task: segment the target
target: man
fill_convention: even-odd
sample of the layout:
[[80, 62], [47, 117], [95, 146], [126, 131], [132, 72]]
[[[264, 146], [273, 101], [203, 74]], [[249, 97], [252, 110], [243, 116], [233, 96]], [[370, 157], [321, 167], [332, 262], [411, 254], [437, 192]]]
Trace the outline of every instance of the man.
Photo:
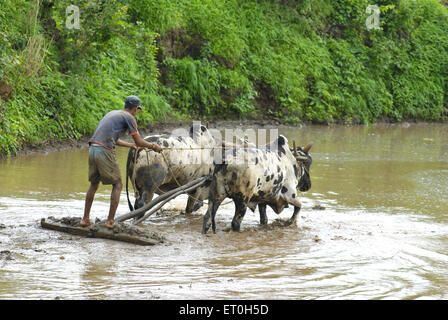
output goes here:
[[[122, 186], [120, 169], [115, 154], [115, 145], [137, 149], [137, 147], [149, 148], [157, 152], [161, 152], [162, 148], [156, 144], [145, 141], [139, 134], [135, 117], [140, 109], [142, 109], [139, 98], [135, 96], [128, 96], [125, 101], [125, 105], [124, 109], [111, 111], [100, 121], [93, 136], [89, 141], [89, 176], [90, 186], [87, 192], [85, 202], [84, 216], [79, 225], [85, 227], [91, 225], [90, 216], [91, 206], [100, 181], [105, 185], [112, 184], [113, 187], [111, 195], [110, 208], [108, 217], [105, 223], [105, 227], [112, 229], [114, 224], [114, 219], [120, 197]], [[127, 131], [133, 138], [135, 144], [125, 142], [118, 138]]]

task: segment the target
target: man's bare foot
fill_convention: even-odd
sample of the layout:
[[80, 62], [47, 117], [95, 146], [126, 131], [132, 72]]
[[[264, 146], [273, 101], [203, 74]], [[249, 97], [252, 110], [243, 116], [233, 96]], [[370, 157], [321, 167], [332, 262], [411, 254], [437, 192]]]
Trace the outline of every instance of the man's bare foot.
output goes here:
[[91, 225], [91, 223], [90, 219], [83, 219], [80, 221], [80, 225], [83, 227], [86, 227]]
[[109, 229], [113, 229], [114, 225], [114, 220], [107, 220], [104, 225], [105, 227]]

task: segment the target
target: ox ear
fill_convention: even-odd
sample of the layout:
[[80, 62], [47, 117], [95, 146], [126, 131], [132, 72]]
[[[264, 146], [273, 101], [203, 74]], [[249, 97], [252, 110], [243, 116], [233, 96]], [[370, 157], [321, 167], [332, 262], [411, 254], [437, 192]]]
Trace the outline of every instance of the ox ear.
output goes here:
[[307, 146], [303, 148], [303, 151], [306, 153], [308, 153], [312, 146], [313, 146], [313, 142], [310, 142]]

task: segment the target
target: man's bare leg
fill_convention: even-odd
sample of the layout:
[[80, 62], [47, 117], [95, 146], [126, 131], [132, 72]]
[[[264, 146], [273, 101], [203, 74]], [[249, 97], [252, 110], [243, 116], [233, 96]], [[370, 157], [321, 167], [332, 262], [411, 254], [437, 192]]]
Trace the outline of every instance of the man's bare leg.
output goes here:
[[85, 202], [84, 214], [83, 218], [80, 223], [81, 226], [85, 227], [90, 225], [91, 224], [90, 219], [90, 212], [91, 208], [94, 198], [96, 192], [99, 186], [99, 183], [91, 183], [86, 195]]
[[113, 184], [113, 188], [111, 193], [111, 197], [110, 208], [108, 218], [105, 224], [105, 227], [112, 229], [114, 224], [114, 219], [117, 208], [120, 200], [120, 196], [122, 187], [122, 182], [117, 182], [119, 183]]

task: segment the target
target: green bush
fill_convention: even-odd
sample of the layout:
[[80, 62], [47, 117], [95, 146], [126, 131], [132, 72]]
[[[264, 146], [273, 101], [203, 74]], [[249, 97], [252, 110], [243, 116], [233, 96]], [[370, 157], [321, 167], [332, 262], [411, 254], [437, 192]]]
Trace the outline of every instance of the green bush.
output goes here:
[[[156, 34], [128, 21], [127, 7], [119, 1], [105, 1], [101, 4], [87, 1], [30, 1], [8, 0], [11, 11], [1, 8], [1, 33], [4, 37], [0, 43], [2, 50], [0, 74], [14, 89], [12, 100], [2, 101], [0, 154], [13, 154], [22, 147], [24, 143], [41, 144], [58, 139], [77, 138], [87, 134], [92, 134], [99, 120], [110, 110], [122, 108], [126, 95], [139, 94], [147, 112], [139, 113], [138, 120], [141, 126], [147, 126], [151, 120], [162, 119], [171, 113], [171, 109], [166, 101], [159, 93], [158, 70], [155, 58], [157, 50], [154, 41]], [[66, 7], [72, 4], [80, 5], [81, 13], [81, 30], [70, 30], [65, 28]], [[38, 19], [34, 25], [29, 22], [29, 17], [34, 15], [37, 2], [39, 4]], [[20, 7], [21, 11], [17, 10], [14, 6]]]
[[[130, 94], [139, 94], [146, 109], [138, 118], [139, 126], [146, 127], [152, 121], [199, 118], [276, 117], [288, 123], [308, 122], [317, 123], [370, 123], [381, 120], [398, 121], [409, 119], [433, 121], [446, 120], [448, 104], [448, 9], [436, 0], [375, 0], [380, 9], [380, 25], [378, 30], [368, 30], [366, 26], [368, 0], [327, 1], [323, 0], [128, 0], [89, 1], [85, 0], [3, 0], [0, 10], [0, 79], [13, 89], [12, 97], [0, 101], [0, 154], [13, 154], [26, 143], [41, 144], [51, 140], [76, 138], [93, 133], [98, 122], [106, 112], [123, 107], [123, 99]], [[80, 29], [68, 30], [65, 25], [67, 5], [77, 5], [80, 9]]]

